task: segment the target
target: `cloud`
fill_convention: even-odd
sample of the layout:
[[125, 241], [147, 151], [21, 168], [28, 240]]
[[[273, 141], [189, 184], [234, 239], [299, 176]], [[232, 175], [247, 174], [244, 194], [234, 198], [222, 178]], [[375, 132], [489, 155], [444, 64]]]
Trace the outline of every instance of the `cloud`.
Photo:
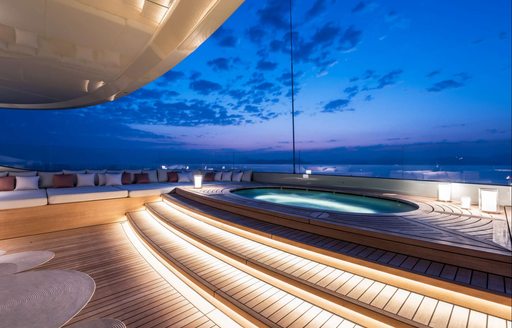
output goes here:
[[265, 71], [273, 70], [277, 67], [277, 63], [275, 62], [267, 61], [262, 59], [258, 61], [257, 65], [257, 69], [260, 70], [267, 70]]
[[251, 105], [246, 105], [244, 109], [245, 112], [252, 113], [260, 113], [261, 111], [261, 109], [255, 106]]
[[221, 57], [214, 59], [207, 62], [208, 65], [215, 71], [226, 71], [232, 69], [234, 64], [239, 63], [241, 59], [237, 58], [228, 58]]
[[353, 111], [355, 110], [351, 108], [347, 108], [350, 103], [350, 99], [339, 99], [331, 101], [324, 105], [322, 112], [327, 113], [340, 112], [349, 111]]
[[408, 27], [410, 24], [410, 20], [404, 17], [395, 11], [393, 10], [389, 10], [385, 17], [385, 20], [391, 27], [396, 28], [404, 29]]
[[201, 76], [202, 74], [200, 72], [196, 71], [192, 71], [190, 74], [189, 79], [193, 81], [198, 80]]
[[338, 25], [332, 22], [327, 22], [315, 30], [313, 34], [308, 38], [299, 37], [298, 35], [293, 37], [297, 40], [294, 55], [295, 61], [313, 64], [318, 71], [318, 76], [323, 76], [328, 74], [328, 69], [337, 63], [336, 56], [336, 50], [346, 51], [351, 50], [358, 44], [360, 40], [361, 32], [351, 26], [344, 30]]
[[323, 26], [316, 30], [312, 37], [310, 42], [314, 44], [325, 44], [333, 42], [339, 34], [340, 30], [341, 30], [340, 27], [331, 22], [326, 22]]
[[343, 34], [340, 39], [338, 48], [343, 51], [347, 51], [352, 50], [360, 43], [362, 36], [362, 32], [361, 30], [357, 30], [354, 26], [349, 26], [343, 33]]
[[282, 40], [275, 39], [269, 42], [269, 50], [273, 52], [277, 52], [288, 53], [290, 52], [290, 49], [289, 44], [290, 46], [289, 40], [286, 36], [290, 34], [285, 34], [282, 39]]
[[223, 58], [221, 57], [208, 61], [207, 64], [214, 70], [219, 71], [224, 70], [228, 70], [230, 67], [230, 62], [227, 58]]
[[220, 84], [210, 81], [202, 79], [200, 80], [192, 81], [189, 86], [193, 90], [203, 95], [205, 95], [221, 90], [222, 88]]
[[455, 123], [451, 124], [445, 124], [437, 126], [440, 128], [453, 128], [460, 127], [464, 127], [467, 125], [464, 123]]
[[441, 70], [437, 69], [438, 70], [433, 70], [431, 71], [427, 74], [426, 75], [427, 78], [431, 78], [435, 76], [440, 74], [441, 72]]
[[410, 140], [410, 137], [391, 137], [393, 138], [388, 138], [385, 140], [390, 141], [403, 141]]
[[376, 71], [371, 69], [369, 69], [365, 71], [361, 77], [361, 79], [365, 80], [377, 78], [379, 76], [376, 73]]
[[280, 30], [287, 30], [289, 27], [289, 22], [288, 18], [290, 9], [287, 1], [268, 1], [264, 7], [257, 12], [261, 26], [267, 27], [271, 30], [275, 29]]
[[438, 92], [443, 91], [449, 89], [462, 88], [465, 84], [465, 83], [461, 81], [457, 81], [452, 79], [446, 79], [448, 80], [443, 80], [438, 82], [427, 88], [427, 91], [432, 92]]
[[359, 91], [359, 87], [356, 85], [352, 85], [354, 86], [346, 87], [343, 91], [347, 96], [350, 99], [357, 95]]
[[241, 99], [248, 95], [248, 91], [240, 89], [229, 89], [227, 92], [228, 95], [235, 99]]
[[511, 130], [507, 130], [503, 129], [501, 130], [494, 128], [489, 128], [491, 129], [486, 129], [485, 132], [491, 134], [504, 134], [510, 131]]
[[133, 93], [133, 97], [136, 97], [140, 99], [143, 99], [151, 101], [163, 98], [171, 98], [176, 97], [180, 95], [178, 92], [171, 90], [151, 88], [147, 87], [148, 88], [142, 88], [138, 90]]
[[[348, 100], [350, 100], [357, 95], [362, 92], [373, 90], [377, 90], [382, 89], [388, 86], [396, 84], [398, 80], [403, 73], [403, 69], [398, 69], [392, 70], [382, 75], [378, 74], [375, 70], [371, 69], [366, 69], [360, 76], [356, 76], [349, 79], [349, 82], [353, 84], [350, 85], [343, 90]], [[364, 101], [368, 102], [374, 100], [374, 96], [370, 94], [366, 94], [363, 99]], [[360, 81], [360, 84], [355, 84]]]
[[322, 13], [326, 10], [326, 5], [325, 0], [316, 0], [314, 3], [306, 13], [306, 15], [305, 16], [309, 18], [314, 17]]
[[212, 36], [214, 40], [216, 40], [218, 45], [222, 47], [226, 47], [231, 48], [235, 47], [238, 42], [238, 40], [234, 35], [233, 31], [230, 29], [224, 27], [220, 27]]
[[249, 28], [246, 32], [247, 35], [252, 42], [256, 44], [261, 44], [266, 33], [263, 29], [257, 26], [252, 26], [254, 27]]
[[260, 72], [253, 72], [250, 79], [244, 84], [249, 85], [254, 85], [262, 83], [266, 80], [265, 79], [264, 75]]
[[270, 82], [266, 81], [268, 82], [263, 82], [259, 84], [254, 87], [257, 90], [263, 90], [261, 91], [272, 89], [274, 86], [274, 84]]
[[163, 75], [154, 82], [154, 84], [158, 86], [162, 86], [166, 87], [168, 85], [176, 82], [185, 78], [185, 74], [181, 71], [175, 70], [170, 70]]
[[355, 5], [352, 9], [352, 13], [355, 13], [363, 11], [366, 7], [366, 3], [363, 1], [361, 1]]
[[399, 69], [388, 72], [387, 74], [386, 74], [380, 77], [377, 82], [378, 82], [377, 86], [372, 89], [381, 89], [387, 86], [395, 84], [400, 76], [403, 72], [403, 70]]

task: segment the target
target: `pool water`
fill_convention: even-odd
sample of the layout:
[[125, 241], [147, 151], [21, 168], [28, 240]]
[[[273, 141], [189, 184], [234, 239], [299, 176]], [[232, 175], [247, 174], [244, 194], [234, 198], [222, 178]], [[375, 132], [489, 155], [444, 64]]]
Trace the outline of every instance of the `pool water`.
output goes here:
[[380, 214], [406, 212], [416, 210], [416, 206], [401, 201], [349, 194], [296, 189], [260, 188], [254, 188], [250, 189], [242, 189], [233, 191], [234, 194], [253, 199], [263, 201], [284, 205], [295, 206], [313, 209], [330, 211], [354, 213], [367, 214]]

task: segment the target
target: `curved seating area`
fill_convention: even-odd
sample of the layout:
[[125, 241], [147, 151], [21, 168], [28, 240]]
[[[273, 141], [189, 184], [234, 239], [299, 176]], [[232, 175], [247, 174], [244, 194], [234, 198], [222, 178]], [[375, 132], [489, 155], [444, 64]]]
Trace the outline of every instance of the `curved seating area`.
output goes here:
[[[159, 170], [139, 170], [113, 171], [112, 174], [129, 174], [132, 178], [114, 185], [105, 185], [105, 182], [99, 183], [99, 175], [110, 174], [105, 170], [85, 171], [41, 172], [27, 171], [0, 172], [0, 179], [8, 176], [39, 177], [37, 185], [29, 190], [19, 190], [13, 185], [12, 190], [0, 191], [0, 210], [23, 208], [41, 206], [51, 204], [60, 204], [111, 199], [157, 196], [171, 192], [177, 186], [191, 185], [195, 174], [205, 176], [208, 172], [193, 171], [181, 172], [170, 170], [157, 169]], [[75, 181], [73, 185], [57, 188], [53, 185], [52, 177], [63, 174], [72, 175]], [[76, 174], [95, 174], [95, 180], [94, 185], [81, 186], [76, 183]], [[205, 181], [206, 184], [210, 182], [233, 182], [238, 183], [242, 182], [240, 173], [239, 179], [235, 180], [231, 171], [226, 171], [229, 175], [229, 179], [223, 179], [222, 175], [214, 179], [213, 174], [211, 181]], [[136, 183], [132, 177], [136, 174], [146, 174], [148, 179], [143, 183]], [[168, 172], [174, 172], [181, 175], [176, 181], [169, 181]], [[246, 171], [248, 175], [244, 182], [249, 182], [252, 177], [252, 171]]]

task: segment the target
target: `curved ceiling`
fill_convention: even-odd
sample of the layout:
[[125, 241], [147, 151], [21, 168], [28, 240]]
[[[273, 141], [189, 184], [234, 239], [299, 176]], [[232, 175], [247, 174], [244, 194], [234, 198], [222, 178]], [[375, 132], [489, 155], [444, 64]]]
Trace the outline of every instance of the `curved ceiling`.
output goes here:
[[150, 82], [171, 69], [200, 45], [239, 7], [243, 0], [22, 0], [1, 0], [0, 5], [0, 108], [49, 109], [80, 107], [111, 101], [130, 93]]

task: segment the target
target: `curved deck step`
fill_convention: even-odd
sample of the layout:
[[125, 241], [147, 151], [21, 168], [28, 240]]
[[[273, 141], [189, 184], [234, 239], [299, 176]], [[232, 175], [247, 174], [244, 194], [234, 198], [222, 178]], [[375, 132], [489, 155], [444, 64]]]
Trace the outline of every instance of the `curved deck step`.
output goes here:
[[[194, 239], [230, 256], [236, 260], [277, 277], [305, 290], [309, 290], [320, 297], [327, 298], [346, 306], [347, 302], [353, 303], [352, 307], [357, 311], [357, 307], [366, 312], [373, 311], [378, 315], [377, 320], [384, 315], [399, 322], [391, 323], [395, 326], [402, 324], [414, 326], [435, 326], [444, 320], [449, 325], [462, 318], [445, 318], [446, 311], [465, 313], [466, 317], [464, 324], [468, 324], [471, 316], [485, 318], [487, 314], [433, 298], [381, 281], [376, 280], [363, 275], [322, 264], [308, 258], [295, 255], [246, 238], [207, 223], [208, 219], [200, 220], [186, 214], [183, 208], [174, 208], [161, 202], [146, 204], [147, 209], [159, 218]], [[501, 320], [490, 315], [491, 319]]]
[[[369, 296], [362, 296], [372, 285], [376, 293], [384, 289], [398, 290], [391, 286], [384, 284], [301, 257], [279, 250], [234, 234], [200, 221], [161, 202], [146, 204], [146, 209], [161, 220], [197, 241], [226, 255], [235, 260], [311, 293], [319, 297], [328, 299], [333, 302], [373, 318], [380, 322], [385, 322], [393, 326], [423, 326], [414, 321], [369, 303]], [[367, 302], [361, 301], [353, 297], [357, 294]], [[381, 303], [386, 304], [390, 299], [381, 299]]]
[[411, 279], [480, 298], [503, 304], [509, 304], [512, 293], [512, 278], [476, 270], [469, 269], [438, 261], [433, 261], [377, 248], [344, 241], [282, 226], [277, 224], [246, 217], [212, 207], [176, 194], [163, 195], [163, 200], [170, 205], [188, 209], [190, 215], [198, 214], [237, 228], [249, 231], [253, 234], [262, 236], [314, 252], [354, 263]]
[[[512, 277], [512, 258], [509, 250], [493, 242], [429, 224], [415, 219], [421, 210], [415, 211], [401, 215], [383, 215], [378, 217], [329, 212], [320, 218], [312, 216], [321, 212], [314, 212], [310, 210], [257, 201], [236, 196], [229, 193], [237, 186], [209, 186], [203, 189], [183, 188], [176, 188], [175, 193], [180, 196], [196, 201], [208, 206], [268, 223], [274, 223], [287, 227], [366, 246], [375, 247], [391, 252], [398, 252], [414, 257], [435, 261], [444, 261], [461, 267], [488, 272], [493, 274]], [[427, 209], [428, 205], [422, 205], [425, 211], [424, 215], [435, 215]]]
[[[225, 307], [237, 313], [246, 320], [245, 325], [250, 324], [260, 327], [319, 327], [323, 325], [331, 327], [360, 327], [360, 326], [329, 311], [314, 305], [306, 300], [291, 294], [229, 263], [225, 262], [190, 243], [177, 233], [160, 223], [146, 211], [127, 213], [129, 222], [142, 239], [146, 243], [168, 263], [188, 278], [193, 283], [192, 287], [212, 296]], [[370, 320], [365, 322], [371, 325], [376, 323]], [[355, 317], [363, 318], [360, 314], [354, 313]]]

